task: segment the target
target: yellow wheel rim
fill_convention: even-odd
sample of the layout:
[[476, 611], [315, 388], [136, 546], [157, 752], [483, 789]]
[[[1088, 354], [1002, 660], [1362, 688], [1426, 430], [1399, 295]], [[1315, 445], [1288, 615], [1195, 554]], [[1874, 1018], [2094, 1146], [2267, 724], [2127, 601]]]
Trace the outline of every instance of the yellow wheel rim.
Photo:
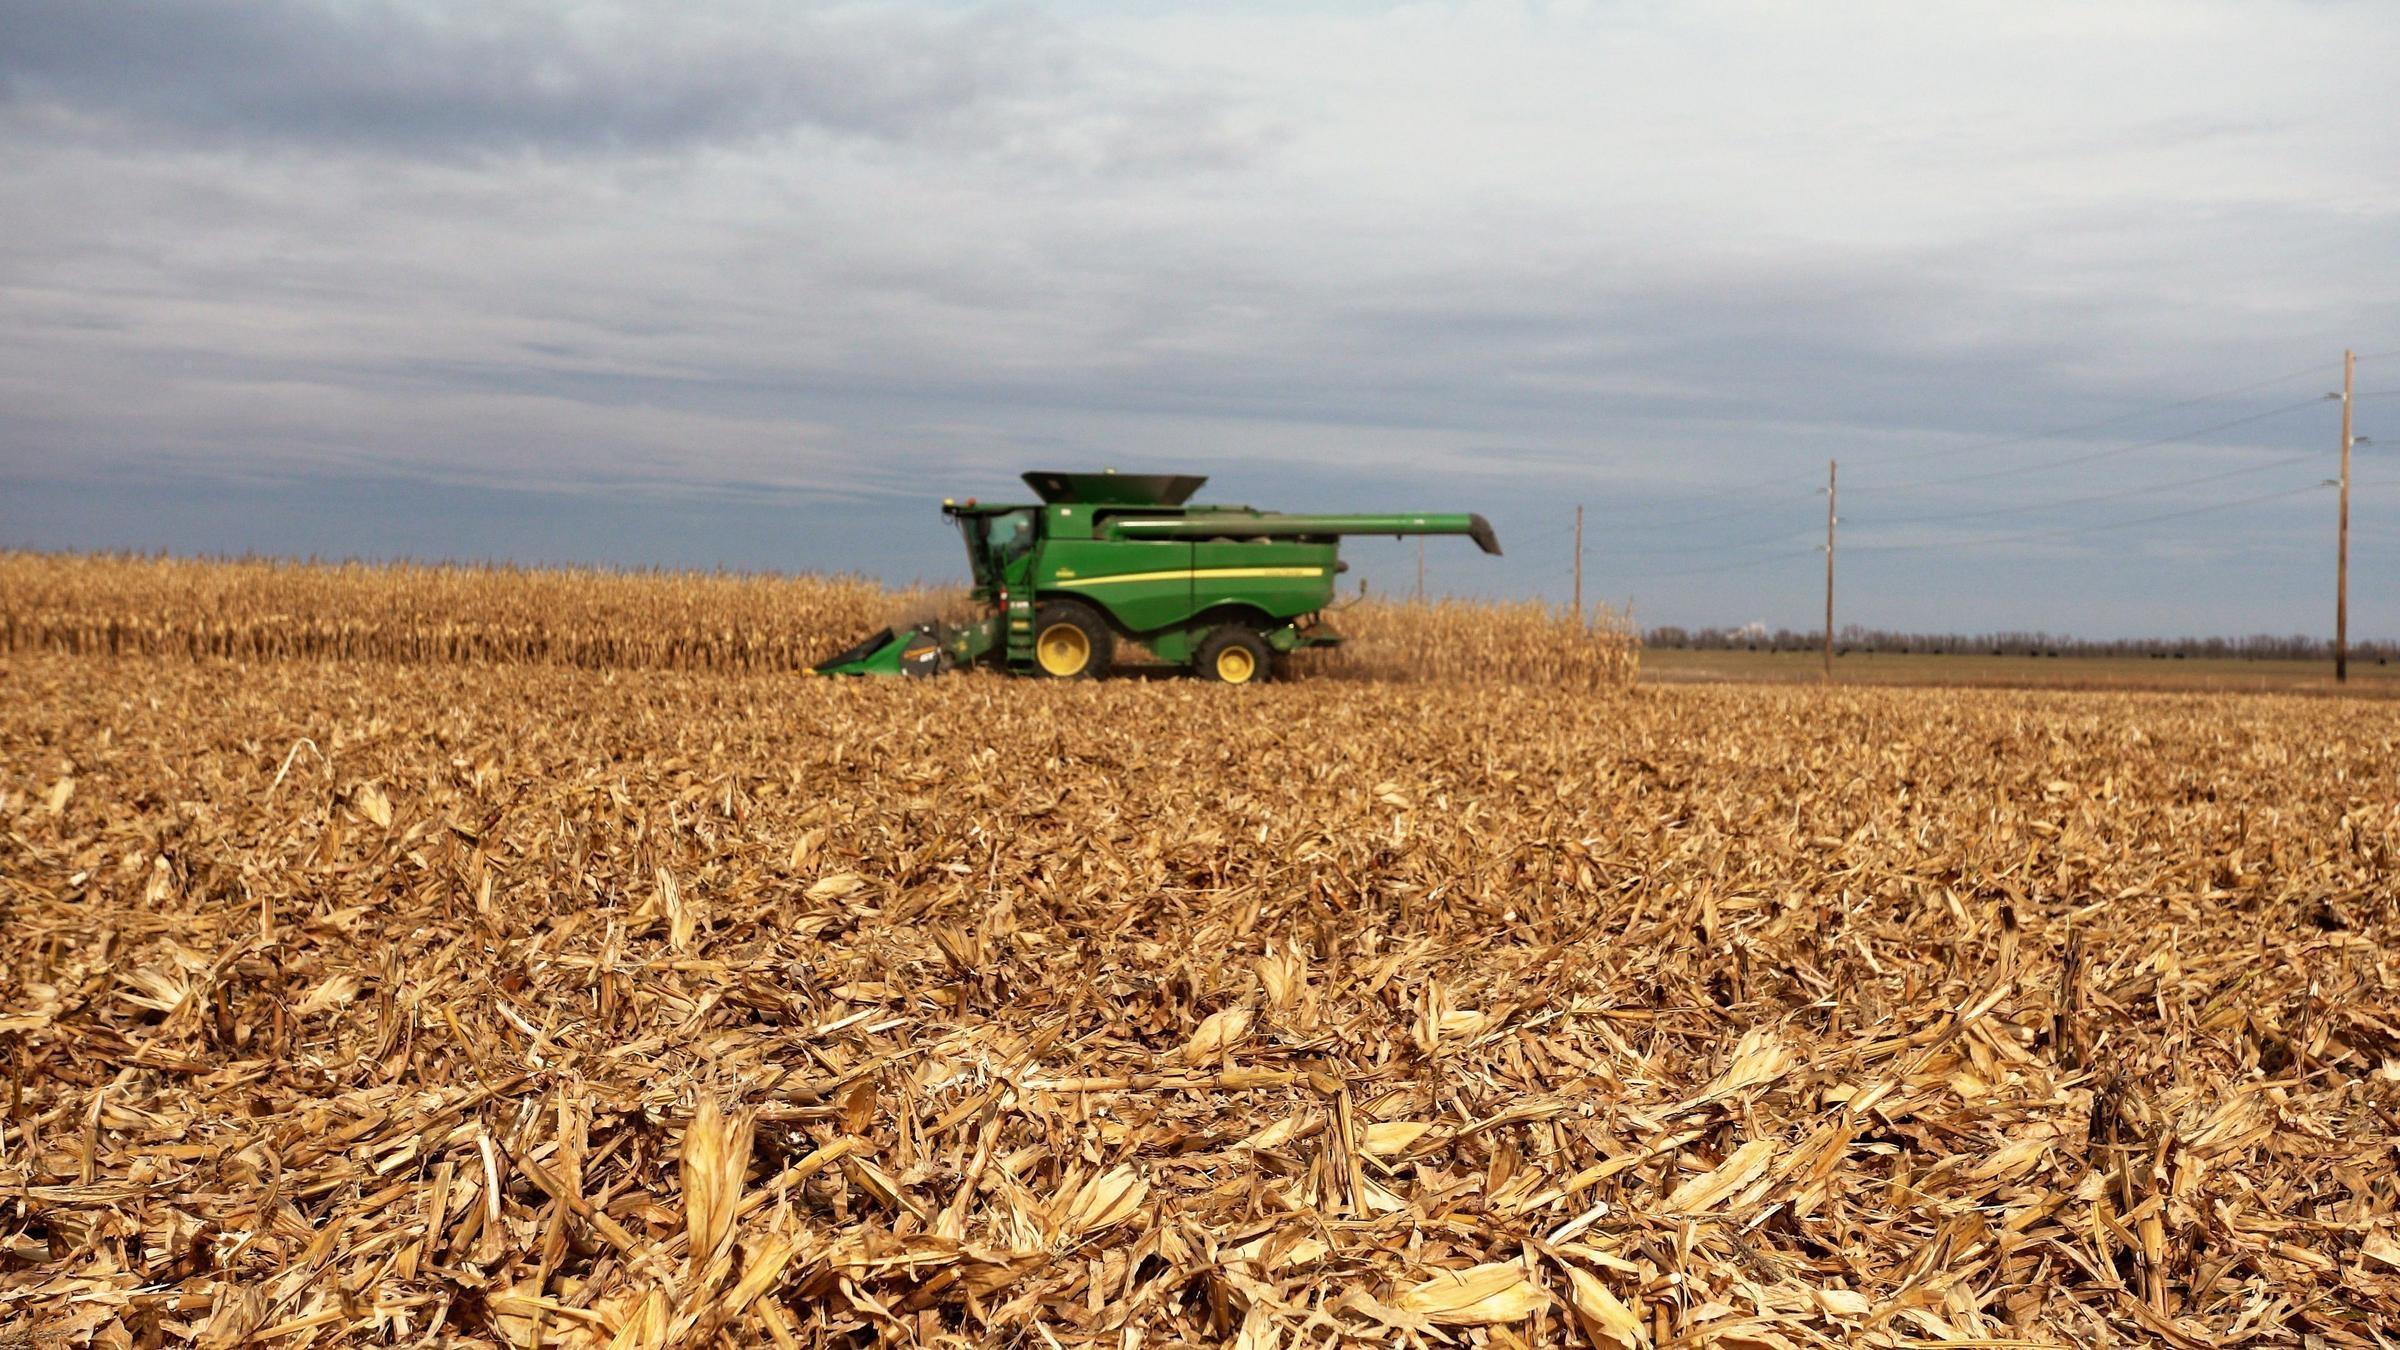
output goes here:
[[1255, 676], [1257, 663], [1253, 655], [1246, 649], [1239, 646], [1228, 646], [1219, 652], [1216, 658], [1216, 673], [1223, 682], [1234, 684], [1246, 683]]
[[1091, 644], [1086, 634], [1075, 623], [1059, 622], [1044, 630], [1037, 640], [1037, 661], [1043, 671], [1052, 677], [1070, 677], [1082, 673], [1090, 660]]

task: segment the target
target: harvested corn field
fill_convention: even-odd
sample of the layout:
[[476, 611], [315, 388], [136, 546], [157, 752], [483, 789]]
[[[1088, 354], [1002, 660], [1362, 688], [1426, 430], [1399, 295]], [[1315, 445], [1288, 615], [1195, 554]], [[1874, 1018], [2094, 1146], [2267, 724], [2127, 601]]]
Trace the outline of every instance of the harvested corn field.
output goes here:
[[2400, 998], [2393, 955], [2400, 710], [2264, 698], [1687, 687], [1596, 698], [1543, 689], [1310, 681], [1237, 691], [1182, 682], [835, 681], [559, 667], [69, 657], [0, 657], [0, 1058], [10, 1074], [0, 1160], [0, 1344], [1140, 1344], [2059, 1345], [2386, 1344], [2400, 1312]]

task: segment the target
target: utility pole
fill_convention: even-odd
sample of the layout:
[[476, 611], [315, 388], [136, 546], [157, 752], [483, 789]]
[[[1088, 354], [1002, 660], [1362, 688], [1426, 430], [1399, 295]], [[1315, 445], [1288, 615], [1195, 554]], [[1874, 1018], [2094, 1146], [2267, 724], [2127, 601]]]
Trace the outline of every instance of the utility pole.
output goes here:
[[1826, 562], [1825, 618], [1823, 656], [1824, 682], [1831, 683], [1833, 670], [1834, 576], [1836, 508], [1836, 480], [1838, 461], [1829, 459]]
[[1573, 600], [1575, 613], [1579, 624], [1584, 623], [1587, 617], [1583, 602], [1583, 540], [1584, 506], [1578, 503], [1575, 514], [1574, 539], [1574, 567]]
[[1415, 601], [1421, 604], [1425, 597], [1425, 544], [1424, 537], [1420, 535], [1417, 542], [1417, 557]]
[[2351, 458], [2354, 441], [2353, 432], [2354, 351], [2345, 350], [2341, 418], [2341, 452], [2337, 554], [2337, 595], [2335, 653], [2335, 676], [2338, 683], [2347, 683], [2347, 576]]

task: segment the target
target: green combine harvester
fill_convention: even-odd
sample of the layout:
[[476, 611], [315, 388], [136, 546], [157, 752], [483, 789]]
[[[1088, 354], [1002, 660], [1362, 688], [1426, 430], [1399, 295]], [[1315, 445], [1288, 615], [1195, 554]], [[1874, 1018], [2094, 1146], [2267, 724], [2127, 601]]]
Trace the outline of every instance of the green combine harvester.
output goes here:
[[1187, 504], [1206, 479], [1198, 476], [1027, 472], [1039, 505], [944, 501], [943, 510], [966, 538], [975, 600], [987, 613], [973, 622], [884, 630], [812, 668], [817, 674], [926, 676], [975, 665], [1059, 679], [1095, 678], [1111, 670], [1119, 641], [1138, 641], [1159, 661], [1229, 684], [1265, 679], [1277, 657], [1342, 641], [1322, 617], [1334, 594], [1339, 539], [1346, 535], [1467, 535], [1490, 555], [1502, 552], [1489, 524], [1478, 514], [1278, 514], [1242, 506]]

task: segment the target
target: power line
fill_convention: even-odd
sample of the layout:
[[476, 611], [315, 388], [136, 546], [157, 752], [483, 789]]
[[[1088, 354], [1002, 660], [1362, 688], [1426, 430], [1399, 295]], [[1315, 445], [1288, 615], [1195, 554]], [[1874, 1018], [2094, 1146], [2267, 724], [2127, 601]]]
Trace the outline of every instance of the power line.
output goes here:
[[[1616, 530], [1654, 530], [1673, 529], [1760, 514], [1782, 508], [1782, 503], [1778, 502], [1714, 512], [1664, 521], [1640, 521], [1609, 527]], [[1755, 482], [1715, 488], [1696, 488], [1692, 491], [1748, 492], [1814, 479], [1812, 474], [1787, 475]]]
[[1869, 463], [1911, 462], [1916, 460], [1966, 454], [2055, 438], [2117, 425], [2159, 413], [2212, 402], [2286, 383], [2325, 372], [2324, 362], [2251, 383], [2226, 388], [2164, 403], [2150, 405], [2104, 419], [2043, 430], [1960, 447], [1945, 447], [1916, 452], [1868, 453], [1857, 457]]
[[2181, 480], [2139, 486], [2115, 492], [2012, 506], [2002, 506], [1977, 510], [1885, 518], [1868, 517], [1855, 523], [1866, 527], [1939, 522], [2062, 508], [2117, 500], [2259, 473], [2319, 458], [2316, 452], [2304, 454]]
[[[2175, 488], [2191, 488], [2202, 483], [2215, 483], [2226, 478], [2241, 478], [2252, 473], [2265, 473], [2272, 468], [2284, 468], [2308, 459], [2316, 459], [2316, 454], [2300, 454], [2289, 459], [2276, 459], [2265, 464], [2250, 464], [2218, 473], [2204, 473], [2200, 476], [2122, 490], [2118, 492], [2095, 492], [2085, 497], [2069, 497], [2051, 502], [2035, 502], [2017, 507], [1989, 507], [1968, 512], [1931, 512], [1881, 521], [1860, 521], [1860, 524], [1885, 524], [1890, 527], [1899, 524], [1920, 524], [1947, 519], [1980, 519], [1984, 516], [2001, 516], [2023, 512], [2038, 512], [2099, 502], [2110, 502]], [[2176, 444], [2251, 423], [2256, 423], [2304, 408], [2313, 408], [2323, 403], [2323, 399], [2307, 399], [2242, 418], [2234, 418], [2176, 435], [2106, 449], [2029, 466], [2021, 466], [1983, 473], [1969, 473], [1933, 483], [1915, 483], [1897, 488], [1883, 488], [1888, 492], [1926, 488], [1954, 483], [1977, 483], [1988, 478], [2004, 478], [2021, 473], [2032, 473], [2043, 468], [2060, 468], [2074, 464], [2085, 464], [2121, 454], [2133, 454], [2140, 449], [2154, 449], [2165, 444]], [[1926, 543], [1922, 545], [1857, 545], [1873, 552], [1891, 552], [1916, 548], [1948, 548], [1951, 544], [1959, 548], [1978, 548], [1986, 543], [2008, 543], [2019, 538], [2049, 538], [2060, 533], [2077, 533], [2085, 528], [2115, 528], [2103, 521], [2095, 526], [2070, 526], [2062, 531], [2035, 531], [1985, 540], [1956, 540], [1952, 543]], [[1711, 572], [1731, 572], [1749, 567], [1761, 567], [1768, 562], [1779, 562], [1795, 557], [1809, 557], [1816, 552], [1825, 552], [1820, 547], [1798, 552], [1781, 552], [1738, 562], [1730, 562], [1722, 567], [1694, 567], [1673, 572], [1654, 572], [1650, 577], [1694, 577]], [[1671, 548], [1608, 548], [1594, 551], [1610, 557], [1649, 557], [1667, 552], [1721, 552], [1722, 545], [1714, 543], [1699, 543], [1699, 545], [1675, 545]], [[1798, 502], [1778, 503], [1772, 507], [1752, 507], [1735, 512], [1717, 512], [1712, 516], [1694, 516], [1679, 524], [1701, 524], [1712, 519], [1731, 519], [1735, 516], [1752, 516], [1774, 509], [1787, 509], [1798, 506]], [[2146, 524], [2150, 515], [2134, 521], [2117, 521], [2117, 524]], [[2159, 519], [2174, 519], [2180, 512], [2171, 512]], [[1666, 524], [1659, 524], [1653, 528], [1666, 528]], [[2203, 507], [2203, 509], [2220, 509], [2220, 507]], [[1773, 539], [1761, 543], [1774, 543]], [[2273, 500], [2274, 494], [2265, 500]]]
[[[2190, 440], [2322, 404], [2323, 398], [2312, 398], [2174, 435], [2046, 462], [1879, 489], [1885, 493], [1975, 482], [2091, 462]], [[2001, 515], [2101, 502], [2240, 476], [2315, 458], [2312, 454], [2179, 481], [2050, 502], [1949, 513], [1926, 513], [1916, 516], [1864, 522], [1870, 524], [1900, 524]], [[1798, 500], [1686, 518], [1678, 521], [1650, 523], [1646, 528], [1661, 529], [1757, 515], [1797, 508]], [[1710, 543], [1654, 548], [1636, 546], [1592, 550], [1604, 556], [1676, 554], [1720, 551], [1720, 544]], [[1687, 575], [1724, 569], [1708, 568], [1662, 575]], [[1799, 476], [1788, 476], [1771, 482], [1797, 481]], [[1618, 532], [1630, 527], [1611, 527]], [[2293, 375], [2277, 378], [2287, 382]]]
[[[2147, 405], [2102, 419], [2059, 426], [1967, 445], [1907, 452], [1859, 453], [1854, 458], [1865, 463], [1900, 463], [1968, 454], [2047, 440], [2103, 428], [2182, 408], [2196, 406], [2325, 373], [2324, 362], [2263, 379], [2221, 388], [2178, 399]], [[1749, 507], [1663, 522], [1639, 522], [1616, 528], [1668, 529], [1752, 515], [1773, 507]], [[1814, 482], [1814, 470], [1742, 483], [1694, 489], [1698, 491], [1740, 492], [1760, 490], [1789, 483]], [[2226, 428], [2215, 426], [2144, 444], [2142, 448]], [[2400, 355], [2399, 349], [2379, 355]]]
[[1819, 556], [1824, 552], [1821, 546], [1780, 553], [1717, 566], [1683, 569], [1665, 572], [1647, 572], [1639, 574], [1646, 579], [1661, 579], [1710, 574], [1743, 570], [1798, 558]]
[[1539, 533], [1515, 539], [1509, 542], [1512, 548], [1529, 549], [1536, 545], [1551, 541], [1563, 536], [1573, 529], [1572, 524], [1543, 531]]
[[[2044, 460], [1879, 487], [1878, 493], [1919, 492], [2024, 475], [2047, 473], [2202, 438], [2267, 421], [2335, 398], [2341, 401], [2341, 516], [2334, 650], [2335, 680], [2346, 675], [2347, 582], [2350, 545], [2351, 450], [2357, 393], [2353, 376], [2356, 361], [2400, 356], [2400, 348], [2363, 354], [2343, 353], [2341, 392], [2280, 405], [2171, 435]], [[1873, 554], [1946, 553], [2044, 540], [2073, 539], [2147, 527], [2300, 498], [2332, 485], [2330, 480], [2128, 517], [1966, 538], [1936, 538], [1915, 543], [1853, 544], [1853, 549]], [[2054, 514], [2073, 508], [2181, 490], [2287, 469], [2319, 458], [2312, 452], [2241, 464], [2193, 476], [2044, 501], [1933, 511], [1861, 522], [1870, 526], [1938, 524], [2028, 513]], [[1972, 445], [1909, 453], [1861, 455], [1870, 466], [1981, 453], [2094, 430], [2165, 410], [2208, 402], [2285, 383], [2322, 372], [2321, 364], [2288, 374], [2099, 421]], [[1752, 571], [1820, 555], [1826, 566], [1825, 631], [1827, 678], [1831, 678], [1834, 613], [1834, 511], [1829, 467], [1825, 545], [1820, 549], [1791, 549], [1688, 568], [1637, 574], [1658, 579]], [[1725, 510], [1648, 527], [1663, 528], [1742, 518], [1790, 508], [1778, 503]], [[1713, 545], [1645, 549], [1652, 554], [1713, 551]], [[2397, 537], [2370, 525], [2361, 533], [2380, 543]], [[2400, 389], [2365, 393], [2370, 400], [2400, 397]], [[1800, 480], [1792, 475], [1761, 482], [1762, 488]], [[2369, 478], [2367, 483], [2385, 487], [2400, 481]]]
[[1795, 502], [1779, 502], [1662, 522], [1637, 522], [1626, 524], [1610, 524], [1606, 527], [1612, 532], [1619, 533], [1681, 529], [1693, 526], [1751, 517], [1792, 509]]
[[2258, 422], [2324, 403], [2324, 398], [2313, 398], [2173, 435], [2030, 465], [2022, 465], [1941, 479], [1878, 486], [1876, 490], [1885, 493], [1911, 491], [1976, 482], [2092, 462], [2149, 449], [2186, 442], [2196, 438]]
[[[2319, 397], [2161, 437], [2063, 458], [1943, 478], [1883, 485], [1878, 492], [1918, 491], [2074, 466], [2184, 442], [2262, 421], [2324, 402]], [[1869, 464], [1905, 462], [2030, 443], [2099, 428], [2177, 408], [2197, 405], [2323, 373], [2322, 364], [2257, 381], [2147, 407], [2114, 417], [1965, 446], [1915, 454], [1866, 454], [1859, 457]], [[1798, 501], [1761, 504], [1660, 521], [1641, 521], [1610, 526], [1612, 532], [1667, 530], [1752, 517], [1798, 506]], [[1813, 480], [1813, 472], [1780, 476], [1716, 490], [1742, 492]]]
[[[2115, 520], [2023, 531], [1979, 538], [1938, 540], [1912, 544], [1859, 544], [1852, 547], [1875, 554], [1965, 549], [2124, 530], [2292, 498], [2316, 491], [2321, 483], [2192, 507]], [[2170, 435], [2044, 461], [1880, 487], [1879, 492], [1921, 491], [2066, 468], [2192, 441], [2322, 404], [2324, 398], [2309, 398]], [[1869, 464], [1905, 463], [1979, 453], [2069, 436], [2272, 387], [2324, 372], [2321, 363], [2272, 377], [2138, 409], [2106, 418], [1968, 445], [1913, 452], [1860, 455]], [[2313, 452], [2156, 484], [2042, 502], [1892, 518], [1865, 524], [1914, 524], [2052, 511], [2212, 483], [2292, 466], [2317, 457]], [[1638, 574], [1653, 579], [1710, 575], [1759, 569], [1828, 552], [1823, 546], [1783, 550], [1709, 565]], [[1681, 528], [1793, 509], [1800, 503], [1778, 501], [1659, 521], [1636, 522], [1610, 527], [1617, 533]], [[1814, 473], [1783, 475], [1708, 491], [1754, 492], [1812, 479]], [[1651, 555], [1721, 551], [1717, 544], [1601, 550], [1613, 554]], [[2359, 358], [2400, 355], [2400, 348]], [[2397, 391], [2365, 397], [2392, 397]]]
[[[1595, 556], [1608, 557], [1668, 555], [1706, 552], [1723, 553], [1726, 546], [1720, 542], [1709, 542], [1658, 547], [1638, 545], [1609, 548], [1593, 548], [1586, 550]], [[1752, 546], [1772, 545], [1781, 541], [1781, 535], [1776, 538], [1754, 541]], [[1804, 533], [1800, 531], [1787, 531], [1788, 535]]]
[[2320, 483], [2186, 509], [2126, 519], [1975, 539], [1932, 541], [1917, 544], [1857, 545], [1855, 549], [1882, 553], [1979, 547], [1998, 544], [2103, 532], [2207, 514], [2212, 512], [2299, 496], [2320, 490], [2324, 485]]

